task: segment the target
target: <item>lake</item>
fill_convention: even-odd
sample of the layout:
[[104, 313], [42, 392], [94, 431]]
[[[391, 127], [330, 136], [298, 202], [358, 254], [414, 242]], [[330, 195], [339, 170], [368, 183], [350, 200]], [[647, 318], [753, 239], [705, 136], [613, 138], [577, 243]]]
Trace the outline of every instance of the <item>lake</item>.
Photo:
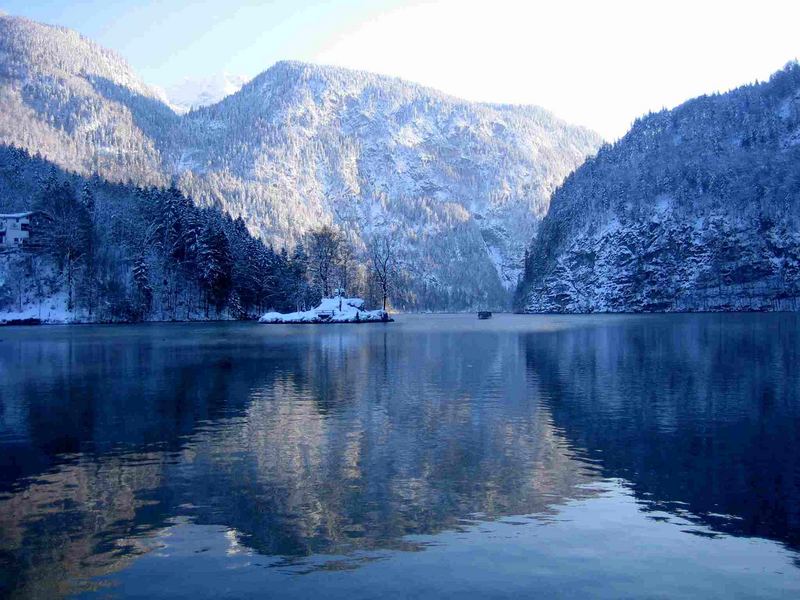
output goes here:
[[388, 325], [273, 326], [238, 323], [0, 328], [0, 596], [12, 598], [338, 598], [703, 597], [800, 598], [800, 315], [791, 314], [724, 314], [720, 315], [498, 316], [482, 322], [472, 315], [403, 315]]

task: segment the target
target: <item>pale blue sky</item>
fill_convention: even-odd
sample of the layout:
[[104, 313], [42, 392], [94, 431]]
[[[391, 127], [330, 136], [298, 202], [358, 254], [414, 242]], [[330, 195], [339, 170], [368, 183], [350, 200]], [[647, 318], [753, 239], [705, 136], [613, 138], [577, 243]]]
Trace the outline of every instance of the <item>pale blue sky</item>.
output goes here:
[[0, 0], [0, 6], [5, 12], [75, 29], [93, 40], [122, 54], [148, 82], [165, 87], [184, 77], [198, 77], [221, 71], [254, 76], [281, 59], [311, 60], [324, 44], [364, 19], [402, 3], [402, 0], [346, 0], [331, 2], [308, 0], [274, 1], [229, 0], [37, 0]]
[[201, 78], [226, 72], [251, 78], [283, 58], [363, 69], [403, 77], [471, 100], [542, 105], [569, 121], [590, 126], [611, 140], [623, 134], [637, 115], [673, 105], [701, 93], [725, 90], [766, 76], [800, 55], [800, 3], [796, 0], [551, 0], [330, 0], [326, 2], [306, 0], [165, 0], [160, 2], [123, 0], [0, 0], [0, 9], [43, 22], [67, 26], [122, 54], [146, 81], [166, 89], [185, 78]]

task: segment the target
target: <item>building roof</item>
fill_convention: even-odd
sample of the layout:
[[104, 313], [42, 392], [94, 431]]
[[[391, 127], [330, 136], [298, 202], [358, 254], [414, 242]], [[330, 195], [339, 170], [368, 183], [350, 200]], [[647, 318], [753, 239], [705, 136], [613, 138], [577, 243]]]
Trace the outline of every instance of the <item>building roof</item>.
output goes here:
[[36, 211], [25, 211], [27, 212], [11, 213], [0, 213], [0, 219], [15, 218], [20, 218], [27, 217], [33, 215]]

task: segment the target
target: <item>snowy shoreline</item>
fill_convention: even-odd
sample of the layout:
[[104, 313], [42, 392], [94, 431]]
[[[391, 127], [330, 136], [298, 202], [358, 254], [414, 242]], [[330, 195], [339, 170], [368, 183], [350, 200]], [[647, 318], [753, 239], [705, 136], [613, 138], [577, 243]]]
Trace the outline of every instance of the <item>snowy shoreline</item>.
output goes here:
[[217, 323], [224, 322], [228, 323], [239, 322], [249, 322], [254, 323], [258, 321], [256, 318], [238, 319], [230, 318], [223, 318], [169, 319], [125, 320], [83, 320], [79, 319], [69, 320], [62, 320], [31, 317], [29, 318], [12, 318], [0, 317], [0, 327], [35, 326], [111, 325], [130, 325], [184, 323]]
[[290, 313], [267, 312], [258, 321], [264, 324], [308, 324], [359, 323], [390, 322], [394, 321], [385, 310], [364, 310], [364, 300], [359, 298], [346, 298], [337, 296], [332, 298], [323, 298], [320, 304], [315, 309]]

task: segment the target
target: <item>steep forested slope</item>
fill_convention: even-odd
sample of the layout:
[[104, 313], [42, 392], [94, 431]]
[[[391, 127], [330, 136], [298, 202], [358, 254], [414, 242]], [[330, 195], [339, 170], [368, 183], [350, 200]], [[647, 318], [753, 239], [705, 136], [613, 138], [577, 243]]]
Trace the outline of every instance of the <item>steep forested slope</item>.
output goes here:
[[279, 245], [294, 245], [310, 228], [333, 222], [346, 230], [354, 245], [364, 252], [375, 232], [390, 233], [396, 241], [402, 281], [394, 302], [408, 308], [460, 308], [505, 304], [521, 272], [523, 249], [547, 209], [551, 193], [564, 177], [600, 145], [595, 133], [563, 123], [542, 109], [469, 103], [396, 79], [335, 68], [280, 62], [223, 101], [179, 116], [134, 74], [122, 59], [70, 31], [11, 17], [0, 17], [0, 142], [19, 146], [87, 176], [95, 172], [112, 181], [149, 185], [175, 185], [204, 205], [215, 205], [244, 220], [250, 231]]
[[672, 110], [649, 115], [637, 121], [628, 134], [613, 146], [606, 146], [569, 177], [553, 197], [549, 213], [541, 225], [526, 262], [525, 279], [518, 292], [517, 305], [523, 310], [537, 312], [645, 311], [676, 310], [797, 310], [800, 288], [800, 66], [794, 62], [764, 83], [746, 86], [727, 93], [696, 98]]
[[113, 181], [135, 181], [142, 184], [163, 184], [168, 182], [164, 175], [160, 155], [148, 130], [168, 131], [177, 118], [157, 93], [139, 80], [124, 60], [68, 29], [46, 26], [20, 18], [0, 15], [0, 143], [23, 147], [34, 153], [38, 152], [65, 168], [88, 174], [96, 172]]

